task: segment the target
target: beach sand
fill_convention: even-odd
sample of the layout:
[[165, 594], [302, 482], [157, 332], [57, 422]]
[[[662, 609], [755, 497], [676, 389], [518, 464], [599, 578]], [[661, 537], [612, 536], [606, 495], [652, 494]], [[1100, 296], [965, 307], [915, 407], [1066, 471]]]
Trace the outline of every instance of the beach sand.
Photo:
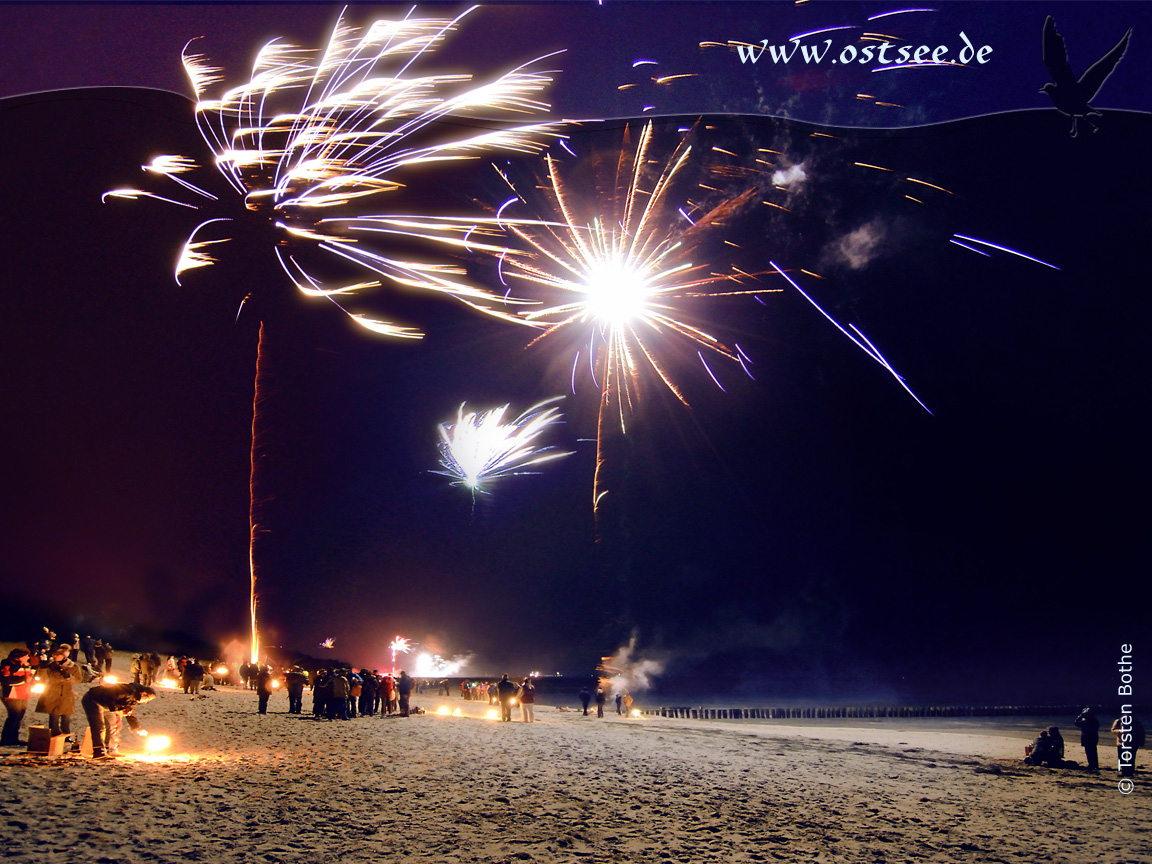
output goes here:
[[[946, 862], [1152, 862], [1152, 784], [1141, 770], [1131, 795], [1119, 793], [1108, 737], [1101, 739], [1101, 774], [1028, 767], [1021, 762], [1023, 738], [946, 731], [901, 720], [870, 727], [835, 726], [588, 716], [539, 704], [534, 725], [484, 720], [485, 705], [426, 694], [412, 700], [430, 713], [406, 718], [371, 717], [329, 722], [287, 713], [287, 698], [277, 691], [265, 716], [258, 715], [254, 693], [225, 686], [198, 699], [168, 690], [137, 711], [145, 729], [174, 739], [168, 754], [150, 762], [139, 738], [124, 730], [124, 759], [93, 760], [69, 756], [55, 761], [10, 747], [0, 750], [0, 822], [6, 859], [37, 864], [118, 864], [122, 862], [397, 862], [743, 861]], [[1068, 735], [1068, 757], [1083, 760], [1076, 739]], [[441, 704], [464, 712], [458, 717], [435, 714]], [[73, 731], [83, 735], [84, 717], [78, 710]]]

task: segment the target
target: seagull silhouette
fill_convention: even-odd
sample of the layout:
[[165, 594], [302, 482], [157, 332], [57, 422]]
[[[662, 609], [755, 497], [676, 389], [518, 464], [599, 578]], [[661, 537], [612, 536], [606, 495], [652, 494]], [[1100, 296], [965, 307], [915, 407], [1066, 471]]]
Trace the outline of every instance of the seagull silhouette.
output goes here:
[[1054, 81], [1043, 85], [1040, 91], [1048, 94], [1057, 110], [1072, 118], [1071, 137], [1078, 134], [1078, 121], [1083, 119], [1095, 133], [1099, 129], [1089, 118], [1103, 116], [1090, 103], [1125, 53], [1132, 30], [1128, 30], [1116, 45], [1095, 63], [1077, 80], [1069, 64], [1065, 42], [1057, 29], [1052, 16], [1047, 16], [1043, 26], [1042, 39], [1042, 59]]

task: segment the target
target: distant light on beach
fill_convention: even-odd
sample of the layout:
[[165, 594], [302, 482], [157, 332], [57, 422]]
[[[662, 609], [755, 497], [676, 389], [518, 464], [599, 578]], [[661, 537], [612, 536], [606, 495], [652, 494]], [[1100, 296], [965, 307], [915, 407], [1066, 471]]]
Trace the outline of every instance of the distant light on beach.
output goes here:
[[642, 716], [640, 709], [632, 709], [631, 714], [632, 718], [638, 718]]
[[446, 706], [443, 705], [439, 707], [436, 713], [439, 715], [449, 716], [451, 713], [450, 709]]
[[279, 680], [273, 679], [272, 684], [273, 689], [277, 689], [281, 686]]
[[171, 745], [171, 740], [169, 736], [157, 735], [153, 735], [148, 737], [145, 743], [145, 748], [150, 751], [155, 752], [167, 749]]
[[486, 712], [485, 717], [486, 719], [495, 720], [499, 719], [499, 714], [496, 709], [490, 709]]
[[218, 676], [223, 676], [227, 675], [229, 670], [226, 666], [220, 666], [216, 668], [215, 673]]

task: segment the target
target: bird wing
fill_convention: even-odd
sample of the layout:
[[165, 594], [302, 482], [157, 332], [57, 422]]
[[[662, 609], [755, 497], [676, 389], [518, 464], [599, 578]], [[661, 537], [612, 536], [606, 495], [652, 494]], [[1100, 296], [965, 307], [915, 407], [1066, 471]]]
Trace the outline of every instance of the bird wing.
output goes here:
[[1117, 44], [1086, 71], [1081, 77], [1078, 83], [1086, 97], [1086, 101], [1091, 101], [1125, 53], [1127, 48], [1132, 29], [1130, 27]]
[[1042, 34], [1042, 59], [1056, 85], [1062, 88], [1075, 86], [1076, 82], [1074, 74], [1068, 62], [1066, 47], [1063, 37], [1056, 29], [1054, 19], [1049, 14], [1044, 22]]

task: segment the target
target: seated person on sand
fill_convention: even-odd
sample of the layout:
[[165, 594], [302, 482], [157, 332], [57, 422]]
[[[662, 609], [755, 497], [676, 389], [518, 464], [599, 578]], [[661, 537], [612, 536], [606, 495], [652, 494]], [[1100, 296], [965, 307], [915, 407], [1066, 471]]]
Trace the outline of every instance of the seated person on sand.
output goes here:
[[1061, 761], [1058, 750], [1050, 736], [1047, 730], [1042, 730], [1034, 741], [1024, 760], [1027, 764], [1037, 765], [1058, 766]]

